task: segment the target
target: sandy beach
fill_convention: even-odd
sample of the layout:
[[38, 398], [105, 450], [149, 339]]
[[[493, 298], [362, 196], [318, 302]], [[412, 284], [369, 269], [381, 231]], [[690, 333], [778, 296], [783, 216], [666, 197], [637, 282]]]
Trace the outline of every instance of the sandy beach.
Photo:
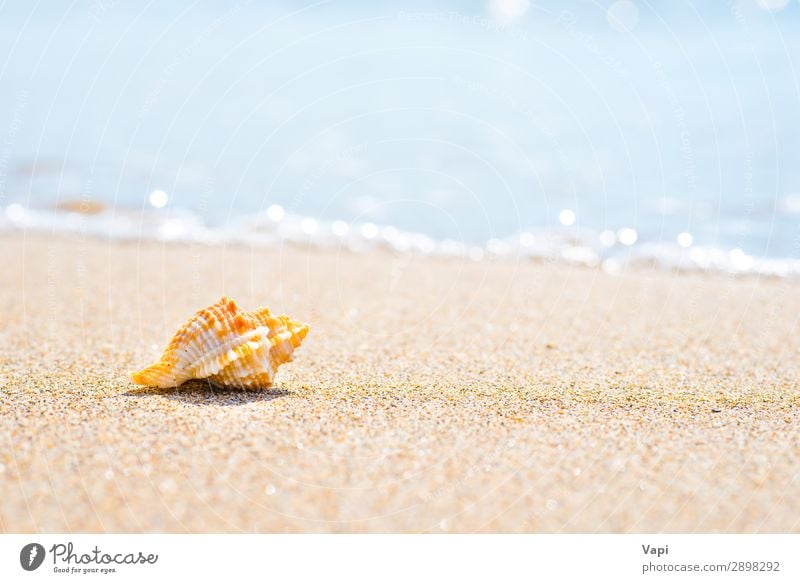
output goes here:
[[[473, 261], [285, 247], [270, 249], [159, 244], [5, 233], [0, 236], [0, 526], [2, 532], [796, 532], [800, 530], [800, 325], [800, 285], [798, 281], [643, 270], [613, 276], [596, 269], [520, 261]], [[175, 330], [196, 310], [228, 294], [248, 310], [263, 304], [311, 324], [311, 332], [292, 363], [283, 367], [273, 390], [260, 392], [213, 391], [200, 381], [169, 391], [133, 386], [127, 374], [155, 360]]]

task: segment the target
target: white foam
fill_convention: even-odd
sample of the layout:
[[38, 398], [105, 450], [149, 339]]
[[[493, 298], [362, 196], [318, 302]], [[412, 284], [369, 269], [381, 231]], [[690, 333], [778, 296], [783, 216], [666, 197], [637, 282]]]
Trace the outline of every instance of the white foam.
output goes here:
[[474, 261], [524, 259], [544, 260], [600, 268], [609, 273], [618, 274], [629, 268], [653, 267], [673, 270], [782, 277], [792, 277], [800, 274], [800, 259], [755, 257], [738, 248], [726, 249], [696, 245], [683, 236], [669, 242], [647, 241], [629, 227], [613, 230], [595, 231], [577, 228], [528, 230], [503, 238], [492, 238], [481, 247], [450, 239], [438, 241], [425, 234], [401, 230], [391, 225], [379, 225], [374, 223], [350, 224], [340, 220], [329, 222], [290, 213], [281, 207], [273, 206], [260, 214], [239, 217], [220, 227], [209, 227], [196, 214], [178, 209], [124, 208], [110, 209], [91, 215], [59, 210], [27, 208], [17, 202], [0, 208], [0, 231], [24, 231], [46, 233], [67, 233], [118, 240], [152, 240], [167, 243], [196, 243], [210, 245], [240, 244], [250, 246], [269, 247], [289, 242], [322, 247], [343, 247], [354, 252], [377, 250], [466, 259]]

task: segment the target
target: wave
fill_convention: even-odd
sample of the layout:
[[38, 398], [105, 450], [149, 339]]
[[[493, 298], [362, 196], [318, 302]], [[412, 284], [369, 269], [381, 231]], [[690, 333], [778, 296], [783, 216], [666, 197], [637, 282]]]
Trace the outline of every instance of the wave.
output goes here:
[[238, 217], [221, 226], [209, 226], [196, 214], [181, 209], [109, 208], [76, 202], [64, 204], [54, 209], [27, 208], [17, 203], [0, 208], [0, 231], [23, 231], [54, 234], [65, 233], [124, 241], [151, 241], [213, 245], [229, 244], [270, 247], [286, 243], [294, 243], [326, 248], [342, 248], [355, 252], [366, 252], [376, 250], [479, 261], [522, 259], [553, 262], [599, 268], [609, 273], [618, 274], [630, 268], [649, 267], [692, 272], [707, 272], [737, 275], [759, 275], [785, 278], [800, 275], [800, 259], [756, 257], [738, 248], [728, 249], [693, 245], [690, 240], [677, 243], [639, 240], [636, 232], [630, 229], [596, 231], [576, 228], [526, 230], [510, 237], [491, 239], [481, 246], [448, 239], [438, 240], [426, 235], [368, 222], [355, 224], [339, 221], [327, 222], [290, 213], [276, 204], [259, 214]]

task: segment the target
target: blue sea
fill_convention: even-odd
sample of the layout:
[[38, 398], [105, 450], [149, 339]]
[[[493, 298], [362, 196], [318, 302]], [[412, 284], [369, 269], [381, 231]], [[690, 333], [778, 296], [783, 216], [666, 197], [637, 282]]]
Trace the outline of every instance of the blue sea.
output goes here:
[[0, 4], [0, 229], [67, 230], [104, 236], [263, 244], [294, 238], [361, 249], [383, 244], [396, 250], [467, 256], [475, 260], [520, 253], [618, 270], [633, 261], [687, 268], [788, 275], [800, 272], [800, 7], [796, 0], [539, 2], [523, 0], [456, 2], [127, 2], [117, 1], [35, 2], [11, 0]]

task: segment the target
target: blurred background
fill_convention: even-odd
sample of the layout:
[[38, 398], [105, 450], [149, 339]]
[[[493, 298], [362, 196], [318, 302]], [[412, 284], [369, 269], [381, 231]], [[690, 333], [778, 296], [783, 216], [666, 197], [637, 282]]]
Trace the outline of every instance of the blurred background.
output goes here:
[[[800, 34], [800, 3], [794, 0], [659, 2], [632, 0], [574, 2], [507, 0], [426, 3], [350, 2], [263, 3], [259, 2], [31, 2], [11, 0], [0, 7], [0, 227], [91, 232], [214, 242], [253, 233], [253, 242], [282, 236], [357, 241], [381, 240], [399, 249], [468, 254], [475, 259], [516, 250], [613, 268], [621, 259], [636, 257], [664, 264], [785, 275], [800, 270]], [[129, 221], [134, 212], [154, 228]]]

